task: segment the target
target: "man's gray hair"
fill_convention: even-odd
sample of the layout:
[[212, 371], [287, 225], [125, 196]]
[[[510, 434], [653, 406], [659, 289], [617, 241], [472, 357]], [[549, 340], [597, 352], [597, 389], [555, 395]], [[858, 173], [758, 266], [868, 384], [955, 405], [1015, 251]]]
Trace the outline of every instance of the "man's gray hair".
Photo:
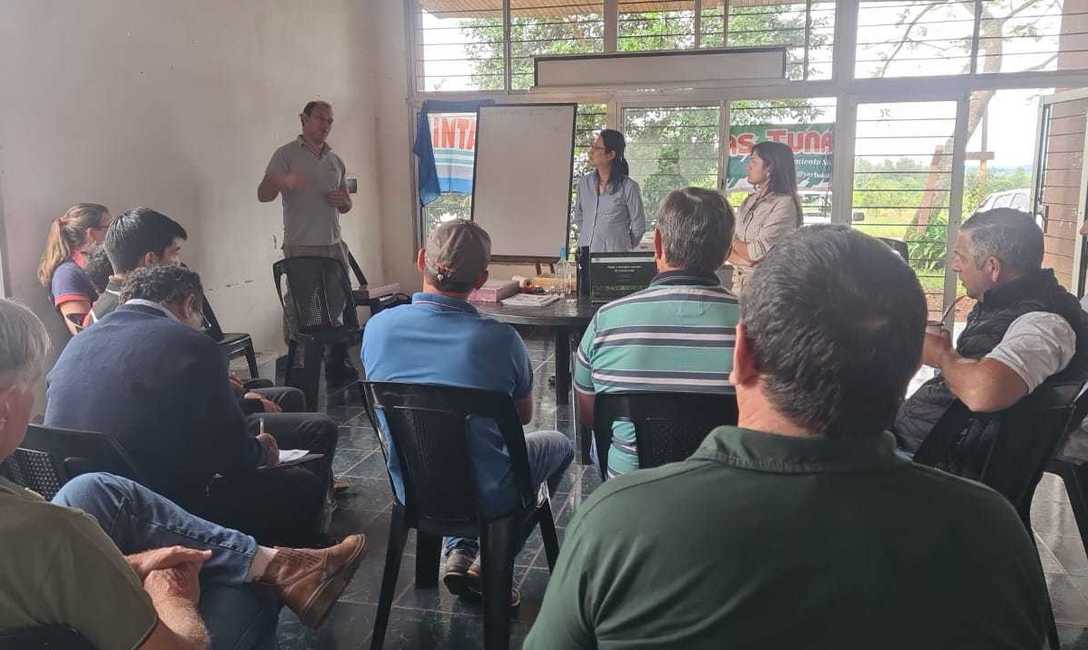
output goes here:
[[1030, 214], [1022, 211], [1008, 208], [999, 208], [976, 213], [960, 227], [963, 232], [969, 233], [974, 251], [974, 263], [978, 268], [990, 257], [997, 257], [1004, 264], [1021, 273], [1032, 271], [1041, 268], [1044, 252], [1043, 233]]
[[48, 334], [43, 324], [33, 312], [23, 305], [7, 299], [0, 299], [0, 386], [36, 381], [42, 375], [51, 344]]
[[661, 233], [666, 263], [675, 267], [712, 274], [720, 267], [728, 253], [732, 241], [735, 225], [734, 213], [725, 198], [716, 191], [695, 187], [688, 187], [672, 191], [661, 204], [657, 219], [657, 228]]

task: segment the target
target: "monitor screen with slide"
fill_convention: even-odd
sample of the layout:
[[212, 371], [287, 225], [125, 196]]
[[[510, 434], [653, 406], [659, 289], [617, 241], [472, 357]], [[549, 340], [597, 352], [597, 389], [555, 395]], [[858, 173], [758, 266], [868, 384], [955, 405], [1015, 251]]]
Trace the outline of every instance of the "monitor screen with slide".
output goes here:
[[489, 232], [492, 238], [492, 256], [530, 258], [556, 258], [566, 245], [571, 204], [572, 170], [576, 104], [483, 105], [478, 111], [476, 153], [471, 218]]

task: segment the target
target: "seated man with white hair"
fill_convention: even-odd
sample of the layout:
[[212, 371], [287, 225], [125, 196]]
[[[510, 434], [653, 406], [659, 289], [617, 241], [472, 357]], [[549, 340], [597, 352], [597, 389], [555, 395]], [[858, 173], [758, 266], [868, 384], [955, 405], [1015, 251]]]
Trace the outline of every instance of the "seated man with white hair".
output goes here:
[[[45, 625], [60, 625], [72, 628], [97, 648], [191, 648], [212, 646], [233, 648], [274, 647], [279, 605], [286, 604], [308, 626], [319, 627], [355, 572], [367, 544], [364, 535], [351, 535], [335, 547], [323, 550], [263, 547], [251, 537], [195, 517], [164, 498], [128, 480], [108, 474], [84, 474], [65, 484], [51, 505], [33, 492], [0, 477], [0, 632]], [[0, 459], [6, 459], [22, 443], [49, 348], [47, 331], [34, 314], [17, 303], [0, 299]]]

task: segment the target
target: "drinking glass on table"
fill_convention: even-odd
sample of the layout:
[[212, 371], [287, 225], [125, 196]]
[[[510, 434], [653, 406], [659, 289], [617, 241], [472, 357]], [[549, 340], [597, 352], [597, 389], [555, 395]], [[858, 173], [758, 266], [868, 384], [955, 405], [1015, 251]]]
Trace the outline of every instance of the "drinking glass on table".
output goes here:
[[556, 265], [556, 293], [564, 297], [570, 297], [573, 293], [575, 267], [572, 262], [565, 260], [560, 260]]

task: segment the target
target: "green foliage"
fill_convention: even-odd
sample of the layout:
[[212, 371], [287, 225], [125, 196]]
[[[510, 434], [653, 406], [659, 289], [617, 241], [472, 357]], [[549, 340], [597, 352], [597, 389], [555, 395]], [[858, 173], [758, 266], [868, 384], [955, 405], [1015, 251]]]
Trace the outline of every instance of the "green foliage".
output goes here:
[[694, 49], [695, 41], [694, 13], [690, 11], [663, 11], [621, 15], [619, 19], [617, 45], [618, 51], [635, 51], [685, 49]]
[[442, 193], [438, 199], [424, 207], [424, 223], [425, 227], [424, 238], [436, 227], [446, 221], [454, 219], [469, 219], [471, 215], [471, 194], [451, 193]]
[[933, 217], [922, 230], [914, 229], [907, 232], [906, 238], [911, 259], [911, 265], [920, 275], [933, 274], [943, 271], [947, 250], [947, 230], [948, 226], [947, 213], [942, 210]]
[[1030, 187], [1030, 170], [1026, 167], [1009, 170], [1003, 169], [993, 169], [984, 177], [980, 179], [980, 174], [977, 168], [968, 169], [965, 179], [965, 188], [962, 213], [965, 219], [974, 212], [986, 197], [992, 193], [1021, 188]]
[[[906, 158], [896, 160], [884, 160], [878, 164], [862, 159], [856, 160], [853, 199], [854, 211], [864, 213], [864, 221], [856, 225], [859, 229], [875, 236], [899, 238], [908, 242], [912, 266], [922, 279], [943, 277], [946, 255], [948, 216], [947, 209], [938, 209], [925, 226], [912, 226], [915, 214], [923, 200], [929, 169], [928, 165]], [[985, 176], [981, 176], [977, 168], [970, 169], [965, 176], [962, 213], [965, 218], [973, 212], [987, 196], [995, 192], [1026, 187], [1031, 183], [1028, 167], [1012, 168], [991, 168]], [[947, 192], [941, 193], [936, 206], [947, 208]]]

